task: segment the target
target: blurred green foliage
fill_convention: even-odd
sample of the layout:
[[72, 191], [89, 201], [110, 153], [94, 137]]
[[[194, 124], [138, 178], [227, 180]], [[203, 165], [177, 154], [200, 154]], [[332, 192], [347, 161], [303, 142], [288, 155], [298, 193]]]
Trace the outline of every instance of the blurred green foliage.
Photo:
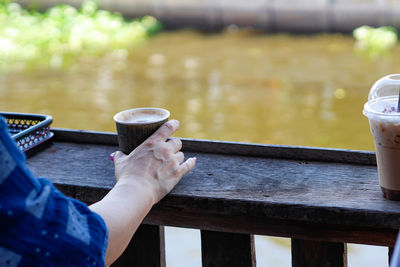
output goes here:
[[397, 32], [396, 28], [390, 26], [386, 26], [375, 28], [368, 26], [364, 25], [355, 29], [353, 32], [353, 35], [356, 40], [356, 50], [365, 54], [369, 57], [374, 58], [388, 53], [392, 49], [396, 46], [398, 39]]
[[56, 68], [63, 66], [82, 56], [103, 56], [107, 54], [111, 54], [120, 58], [126, 58], [133, 47], [143, 42], [150, 36], [161, 30], [161, 23], [153, 17], [147, 16], [137, 20], [127, 21], [119, 14], [99, 9], [98, 4], [92, 0], [84, 1], [79, 9], [65, 4], [61, 4], [53, 7], [44, 12], [24, 9], [19, 4], [4, 0], [0, 0], [0, 70], [7, 70], [17, 68], [36, 67], [40, 66]]

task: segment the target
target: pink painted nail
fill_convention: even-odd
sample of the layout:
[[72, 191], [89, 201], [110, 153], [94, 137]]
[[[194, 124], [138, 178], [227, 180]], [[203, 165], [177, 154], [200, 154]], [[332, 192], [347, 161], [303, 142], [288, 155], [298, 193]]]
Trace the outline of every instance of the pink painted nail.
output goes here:
[[195, 157], [193, 158], [195, 163], [197, 162], [197, 158]]
[[111, 153], [113, 154], [109, 154], [111, 155], [109, 156], [111, 161], [114, 161], [114, 153]]

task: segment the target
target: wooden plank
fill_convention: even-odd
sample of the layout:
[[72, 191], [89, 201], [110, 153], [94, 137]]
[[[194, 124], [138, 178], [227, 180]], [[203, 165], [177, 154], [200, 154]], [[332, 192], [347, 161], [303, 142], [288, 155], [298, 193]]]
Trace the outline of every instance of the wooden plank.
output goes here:
[[[196, 168], [181, 181], [168, 197], [175, 197], [171, 205], [182, 205], [187, 208], [188, 204], [194, 200], [193, 207], [203, 208], [210, 213], [238, 215], [243, 214], [274, 219], [297, 220], [307, 222], [369, 227], [377, 227], [394, 229], [400, 227], [400, 202], [386, 200], [382, 197], [377, 178], [376, 167], [351, 164], [312, 162], [271, 158], [250, 157], [205, 153], [185, 153], [189, 156], [196, 156], [198, 159]], [[112, 146], [63, 143], [55, 142], [51, 147], [29, 159], [28, 162], [32, 169], [38, 176], [50, 177], [54, 183], [70, 185], [86, 188], [110, 189], [115, 184], [113, 164], [109, 159], [109, 154], [117, 148]], [[79, 194], [85, 195], [84, 191]]]
[[[203, 229], [214, 231], [223, 231], [237, 233], [254, 234], [302, 239], [308, 239], [333, 242], [354, 243], [387, 246], [394, 246], [397, 235], [397, 229], [366, 228], [359, 226], [348, 227], [339, 225], [306, 223], [286, 220], [276, 220], [263, 217], [240, 216], [215, 214], [208, 211], [204, 214], [197, 208], [194, 212], [192, 207], [196, 205], [188, 202], [184, 205], [174, 197], [169, 197], [156, 205], [143, 222], [154, 225], [164, 225], [180, 227]], [[92, 203], [101, 199], [109, 190], [104, 189], [85, 187], [87, 188], [79, 188], [74, 186], [55, 184], [64, 193], [87, 203]]]
[[66, 129], [56, 128], [51, 128], [51, 131], [55, 133], [54, 139], [55, 141], [64, 142], [82, 143], [89, 144], [98, 144], [107, 145], [118, 146], [117, 134], [116, 133], [81, 130]]
[[292, 253], [292, 267], [347, 267], [347, 248], [346, 244], [340, 243], [335, 243], [322, 241], [302, 240], [296, 239], [292, 239], [292, 243], [291, 247]]
[[[265, 217], [253, 217], [241, 215], [227, 215], [223, 216], [219, 214], [202, 212], [190, 212], [175, 206], [176, 207], [172, 207], [160, 202], [159, 206], [154, 208], [145, 219], [145, 223], [157, 225], [160, 224], [170, 226], [200, 229], [212, 231], [219, 231], [237, 233], [262, 235], [302, 239], [309, 240], [316, 240], [333, 242], [352, 243], [386, 246], [394, 246], [397, 234], [397, 229], [365, 228], [358, 225], [352, 226], [347, 226], [327, 224], [307, 223], [282, 219], [278, 220]], [[186, 207], [190, 208], [193, 206], [189, 205]]]
[[202, 267], [206, 267], [255, 267], [256, 263], [254, 241], [254, 236], [252, 235], [239, 234], [220, 232], [209, 231], [201, 230]]
[[[335, 242], [348, 242], [393, 246], [397, 230], [400, 226], [400, 202], [386, 200], [382, 196], [378, 183], [376, 166], [368, 160], [374, 154], [351, 151], [312, 149], [305, 149], [297, 147], [277, 147], [206, 141], [186, 140], [188, 145], [185, 155], [198, 157], [198, 161], [195, 169], [181, 180], [177, 187], [155, 207], [146, 219], [146, 223], [198, 228], [207, 230], [228, 231], [240, 233], [269, 234], [280, 236], [292, 236], [302, 239], [316, 239], [314, 232], [309, 233], [302, 229], [321, 229], [322, 238]], [[49, 178], [67, 193], [86, 202], [90, 203], [100, 200], [115, 183], [113, 164], [109, 159], [109, 154], [118, 148], [114, 145], [109, 145], [116, 140], [116, 134], [104, 134], [79, 132], [71, 134], [63, 132], [64, 136], [57, 134], [58, 138], [52, 146], [30, 158], [27, 162], [36, 175]], [[315, 157], [319, 155], [321, 161], [302, 160], [302, 155], [309, 153]], [[85, 138], [101, 144], [85, 144]], [[360, 156], [365, 159], [362, 164], [355, 159]], [[342, 155], [345, 163], [339, 163], [333, 159], [340, 161]], [[71, 139], [73, 143], [59, 141]], [[207, 221], [202, 222], [203, 216], [207, 217]], [[233, 153], [226, 155], [226, 150]]]
[[[191, 139], [181, 138], [183, 145], [182, 150], [188, 152], [195, 152], [221, 154], [238, 155], [258, 157], [266, 157], [310, 161], [337, 162], [355, 164], [376, 165], [376, 160], [374, 152], [352, 150], [326, 148], [295, 146], [274, 145], [220, 141]], [[65, 129], [53, 129], [52, 130], [55, 134], [55, 140], [61, 142], [69, 142], [89, 144], [96, 144], [118, 146], [117, 136], [116, 133], [112, 133]]]
[[128, 267], [132, 266], [145, 267], [166, 267], [165, 258], [165, 246], [164, 227], [160, 226], [148, 225], [142, 224], [135, 233], [132, 239], [127, 248], [124, 252], [112, 266], [113, 267]]

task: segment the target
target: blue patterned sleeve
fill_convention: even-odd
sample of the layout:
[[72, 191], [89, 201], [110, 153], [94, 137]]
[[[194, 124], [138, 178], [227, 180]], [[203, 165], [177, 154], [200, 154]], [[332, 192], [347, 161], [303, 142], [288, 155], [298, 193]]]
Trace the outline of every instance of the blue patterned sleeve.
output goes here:
[[108, 234], [106, 226], [102, 218], [88, 208], [86, 204], [65, 196], [47, 179], [38, 179], [30, 172], [25, 163], [25, 156], [17, 147], [8, 132], [4, 120], [0, 117], [0, 265], [9, 267], [20, 266], [105, 266], [105, 256], [108, 240]]

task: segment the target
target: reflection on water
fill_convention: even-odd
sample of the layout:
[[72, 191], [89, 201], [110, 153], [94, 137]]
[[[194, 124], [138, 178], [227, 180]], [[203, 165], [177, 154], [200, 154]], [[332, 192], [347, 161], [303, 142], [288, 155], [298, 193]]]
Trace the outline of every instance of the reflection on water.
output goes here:
[[164, 33], [150, 40], [148, 44], [135, 50], [127, 61], [110, 58], [92, 60], [86, 59], [66, 70], [36, 71], [0, 75], [0, 106], [1, 110], [46, 113], [54, 116], [54, 126], [72, 128], [108, 131], [114, 131], [112, 115], [122, 109], [143, 106], [160, 106], [171, 110], [173, 117], [182, 121], [182, 129], [176, 134], [183, 137], [279, 144], [317, 146], [373, 150], [372, 139], [369, 133], [367, 120], [362, 116], [361, 111], [369, 90], [374, 81], [387, 74], [400, 72], [400, 67], [395, 60], [400, 52], [397, 48], [393, 55], [373, 61], [360, 57], [353, 52], [354, 41], [350, 36], [334, 35], [299, 36], [254, 34], [243, 32], [204, 35], [199, 33], [188, 32]]
[[173, 117], [182, 121], [182, 127], [176, 135], [182, 137], [278, 144], [315, 146], [373, 150], [373, 141], [369, 132], [367, 119], [363, 117], [361, 111], [371, 86], [377, 79], [390, 73], [400, 73], [400, 66], [395, 59], [399, 57], [400, 51], [397, 47], [392, 55], [372, 61], [355, 54], [353, 50], [354, 41], [350, 36], [332, 35], [299, 36], [254, 34], [247, 32], [229, 32], [206, 35], [188, 31], [161, 34], [150, 40], [148, 44], [133, 51], [128, 60], [124, 61], [113, 58], [85, 59], [67, 70], [39, 70], [21, 73], [0, 74], [0, 110], [51, 114], [54, 118], [54, 127], [111, 131], [116, 131], [111, 116], [121, 110], [134, 107], [155, 106], [169, 109]]

